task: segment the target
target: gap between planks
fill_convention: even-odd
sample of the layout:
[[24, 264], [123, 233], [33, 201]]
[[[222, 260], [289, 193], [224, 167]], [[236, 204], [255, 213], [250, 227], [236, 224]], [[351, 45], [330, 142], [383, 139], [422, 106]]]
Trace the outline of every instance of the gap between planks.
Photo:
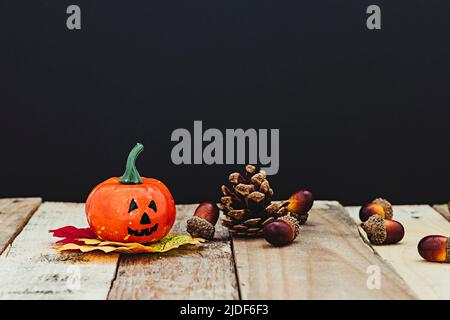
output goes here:
[[[450, 264], [431, 263], [422, 259], [418, 253], [417, 246], [420, 240], [425, 236], [435, 234], [450, 235], [450, 223], [428, 205], [401, 205], [399, 206], [394, 206], [394, 219], [402, 223], [405, 228], [405, 234], [404, 238], [400, 243], [392, 245], [377, 246], [373, 246], [374, 251], [392, 265], [395, 269], [420, 299], [450, 299]], [[359, 211], [360, 207], [345, 207], [355, 222], [360, 223], [359, 216]], [[363, 238], [368, 242], [366, 235], [362, 228], [358, 227]]]
[[439, 205], [434, 205], [433, 208], [438, 212], [446, 219], [449, 221], [450, 221], [450, 215], [449, 208], [450, 204], [443, 204]]
[[21, 231], [38, 208], [42, 202], [42, 198], [5, 198], [0, 200], [0, 224], [1, 228], [0, 239], [0, 254], [7, 248]]
[[[302, 228], [299, 238], [286, 247], [274, 247], [270, 245], [263, 239], [245, 239], [233, 237], [233, 245], [240, 290], [243, 299], [412, 299], [416, 298], [408, 286], [395, 271], [391, 266], [374, 253], [370, 247], [362, 241], [355, 223], [341, 205], [334, 201], [316, 201], [306, 224]], [[371, 265], [379, 267], [384, 280], [380, 290], [371, 288], [367, 285], [370, 275], [366, 272]]]

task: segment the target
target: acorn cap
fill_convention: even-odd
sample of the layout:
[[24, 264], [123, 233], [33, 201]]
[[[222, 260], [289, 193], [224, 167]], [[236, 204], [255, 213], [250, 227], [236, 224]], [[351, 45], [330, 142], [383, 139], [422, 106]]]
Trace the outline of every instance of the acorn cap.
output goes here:
[[446, 262], [448, 262], [449, 264], [450, 260], [450, 240], [449, 240], [450, 238], [447, 238], [446, 253]]
[[362, 223], [361, 226], [366, 233], [371, 243], [376, 244], [383, 244], [385, 241], [387, 237], [387, 233], [384, 219], [381, 217], [377, 215], [372, 215], [367, 221]]
[[285, 215], [277, 219], [277, 220], [281, 220], [285, 222], [291, 226], [294, 230], [294, 240], [299, 234], [300, 230], [300, 226], [299, 221], [295, 218], [289, 215]]
[[290, 212], [290, 215], [296, 219], [297, 219], [297, 220], [300, 225], [304, 225], [306, 222], [309, 216], [308, 212], [307, 214], [298, 214]]
[[215, 229], [214, 225], [202, 218], [197, 216], [193, 216], [187, 220], [187, 231], [193, 238], [198, 237], [210, 240], [214, 237]]
[[391, 220], [393, 217], [393, 208], [390, 202], [385, 199], [381, 198], [377, 198], [371, 202], [379, 205], [382, 206], [383, 209], [385, 214], [385, 219]]

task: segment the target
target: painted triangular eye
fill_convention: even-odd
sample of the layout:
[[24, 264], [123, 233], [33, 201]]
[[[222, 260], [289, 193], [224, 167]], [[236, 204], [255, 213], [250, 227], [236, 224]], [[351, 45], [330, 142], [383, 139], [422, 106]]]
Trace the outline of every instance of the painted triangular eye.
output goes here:
[[152, 200], [149, 205], [149, 208], [153, 209], [155, 213], [156, 212], [157, 212], [156, 202], [155, 204], [154, 200]]
[[129, 209], [128, 211], [129, 213], [134, 210], [138, 208], [137, 204], [133, 198], [130, 203]]

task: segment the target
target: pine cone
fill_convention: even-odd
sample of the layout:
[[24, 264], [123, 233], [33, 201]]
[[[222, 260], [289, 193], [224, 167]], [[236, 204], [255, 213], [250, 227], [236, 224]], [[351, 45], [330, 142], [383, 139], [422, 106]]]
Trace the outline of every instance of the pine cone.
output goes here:
[[251, 165], [246, 165], [246, 173], [243, 177], [240, 173], [233, 173], [229, 175], [230, 188], [225, 185], [221, 186], [222, 197], [218, 208], [223, 212], [225, 216], [222, 220], [222, 224], [229, 229], [231, 234], [239, 236], [247, 236], [251, 237], [261, 235], [266, 224], [272, 222], [275, 218], [283, 216], [288, 213], [286, 206], [289, 205], [287, 201], [279, 203], [272, 203], [273, 191], [271, 188], [264, 171], [257, 171], [256, 167]]

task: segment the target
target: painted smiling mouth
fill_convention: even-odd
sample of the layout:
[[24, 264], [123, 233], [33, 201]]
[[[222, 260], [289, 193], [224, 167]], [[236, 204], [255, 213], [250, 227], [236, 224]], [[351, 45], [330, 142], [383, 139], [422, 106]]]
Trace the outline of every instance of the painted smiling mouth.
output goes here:
[[128, 228], [128, 234], [131, 236], [139, 236], [137, 237], [144, 236], [148, 236], [150, 235], [157, 230], [158, 226], [158, 223], [156, 223], [153, 227], [149, 228], [142, 229], [138, 231], [139, 230], [134, 230], [130, 228]]

